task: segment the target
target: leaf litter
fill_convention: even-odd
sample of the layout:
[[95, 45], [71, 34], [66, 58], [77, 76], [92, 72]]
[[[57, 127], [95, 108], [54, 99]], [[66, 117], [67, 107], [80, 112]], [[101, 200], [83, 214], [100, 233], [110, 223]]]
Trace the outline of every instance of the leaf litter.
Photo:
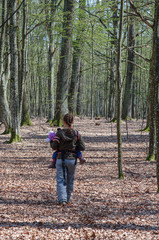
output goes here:
[[[1, 171], [0, 202], [0, 240], [42, 240], [57, 239], [61, 240], [96, 239], [113, 239], [117, 240], [124, 239], [128, 240], [135, 239], [159, 239], [159, 196], [157, 192], [156, 167], [156, 162], [150, 162], [145, 160], [148, 152], [148, 133], [137, 131], [136, 130], [141, 128], [142, 122], [134, 120], [128, 121], [128, 131], [125, 122], [122, 122], [122, 134], [123, 164], [124, 180], [118, 180], [117, 153], [116, 130], [116, 124], [110, 123], [103, 118], [96, 120], [91, 120], [87, 118], [81, 118], [76, 117], [75, 121], [74, 128], [79, 130], [84, 139], [86, 146], [86, 150], [82, 153], [87, 162], [83, 165], [77, 164], [74, 186], [74, 190], [71, 201], [66, 207], [62, 207], [57, 204], [56, 189], [56, 170], [49, 169], [48, 166], [51, 162], [52, 151], [46, 140], [49, 131], [57, 128], [51, 128], [45, 119], [32, 119], [33, 126], [26, 126], [21, 128], [22, 142], [10, 145], [5, 142], [9, 137], [9, 135], [0, 135], [0, 159], [1, 163], [0, 167]], [[4, 131], [3, 126], [1, 126], [0, 133]]]

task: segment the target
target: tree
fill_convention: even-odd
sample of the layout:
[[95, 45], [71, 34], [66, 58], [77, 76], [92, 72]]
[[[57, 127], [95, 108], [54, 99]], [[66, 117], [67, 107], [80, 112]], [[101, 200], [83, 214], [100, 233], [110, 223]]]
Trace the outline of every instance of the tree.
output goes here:
[[69, 112], [76, 114], [77, 97], [78, 91], [78, 86], [80, 82], [80, 78], [79, 78], [81, 66], [81, 56], [84, 45], [84, 41], [85, 19], [85, 12], [81, 11], [83, 10], [81, 9], [85, 7], [85, 0], [80, 0], [79, 3], [79, 19], [78, 23], [79, 23], [77, 31], [77, 35], [76, 39], [73, 44], [74, 49], [73, 50], [72, 70], [71, 79], [68, 96], [68, 104]]
[[111, 62], [110, 79], [110, 89], [109, 98], [108, 113], [108, 117], [111, 119], [116, 120], [116, 114], [115, 101], [116, 83], [115, 74], [116, 76], [115, 70], [116, 72], [116, 54], [118, 50], [117, 47], [118, 45], [117, 40], [118, 36], [117, 38], [118, 20], [119, 22], [117, 11], [118, 13], [118, 4], [116, 0], [111, 0], [112, 4], [111, 8], [113, 21], [113, 34], [110, 35], [111, 39]]
[[[57, 8], [56, 3], [57, 5], [57, 0], [51, 0], [50, 2], [47, 0], [45, 0], [45, 4], [47, 4], [46, 13], [46, 25], [49, 42], [48, 51], [48, 121], [51, 121], [54, 117], [54, 63], [55, 65], [54, 56], [55, 51], [53, 33], [54, 22], [53, 18], [56, 10]], [[59, 6], [61, 2], [61, 0], [58, 5]]]
[[[147, 160], [153, 160], [155, 157], [155, 141], [156, 136], [155, 117], [155, 61], [155, 51], [153, 50], [154, 48], [154, 36], [153, 36], [152, 51], [152, 55], [150, 61], [147, 62], [150, 62], [149, 75], [149, 86], [148, 105], [148, 114], [149, 120], [148, 118], [149, 130], [149, 152], [147, 158]], [[134, 5], [131, 0], [129, 0], [130, 3], [132, 8], [135, 12], [145, 24], [153, 30], [153, 34], [154, 34], [154, 27], [144, 18], [142, 16]], [[146, 57], [144, 60], [146, 60], [147, 61]]]
[[118, 176], [120, 179], [125, 177], [124, 176], [122, 168], [122, 146], [121, 129], [121, 105], [122, 87], [122, 83], [121, 66], [121, 49], [122, 39], [123, 21], [123, 16], [124, 4], [124, 0], [121, 0], [120, 11], [120, 16], [119, 33], [118, 46], [117, 63], [116, 83], [117, 85], [117, 133], [118, 151]]
[[61, 43], [60, 59], [59, 62], [57, 77], [56, 100], [55, 116], [53, 122], [53, 124], [60, 126], [61, 126], [62, 115], [64, 115], [68, 110], [68, 91], [70, 72], [71, 60], [70, 56], [71, 50], [72, 30], [73, 15], [74, 5], [74, 0], [64, 0], [63, 21], [63, 29]]
[[7, 10], [7, 1], [3, 0], [2, 3], [2, 23], [1, 27], [0, 44], [0, 114], [4, 123], [5, 127], [5, 132], [3, 133], [9, 133], [9, 132], [11, 128], [11, 115], [10, 111], [9, 106], [7, 95], [8, 80], [9, 72], [9, 51], [8, 44], [9, 46], [8, 29], [8, 22], [5, 22], [6, 19], [8, 15]]
[[159, 192], [159, 0], [155, 0], [155, 5], [154, 22], [154, 26], [153, 31], [154, 29], [153, 36], [153, 46], [154, 60], [155, 66], [154, 70], [155, 84], [155, 106], [156, 112], [155, 110], [156, 120], [156, 155], [156, 159], [157, 167], [156, 165], [157, 181], [157, 192]]
[[18, 83], [18, 58], [17, 39], [17, 18], [16, 20], [17, 14], [13, 14], [16, 10], [17, 7], [16, 0], [8, 0], [8, 9], [10, 17], [9, 26], [9, 33], [10, 53], [10, 90], [11, 110], [11, 118], [12, 124], [11, 137], [10, 142], [19, 141], [21, 141], [20, 132], [20, 106], [19, 102]]
[[[132, 87], [134, 70], [135, 65], [134, 64], [134, 59], [135, 55], [133, 51], [134, 50], [135, 42], [135, 20], [134, 16], [130, 16], [128, 27], [127, 45], [130, 50], [128, 51], [127, 68], [126, 79], [124, 95], [123, 100], [122, 115], [122, 119], [126, 119], [127, 117], [131, 117], [131, 112], [130, 114], [131, 108], [132, 91]], [[130, 5], [130, 12], [132, 11], [132, 7]]]

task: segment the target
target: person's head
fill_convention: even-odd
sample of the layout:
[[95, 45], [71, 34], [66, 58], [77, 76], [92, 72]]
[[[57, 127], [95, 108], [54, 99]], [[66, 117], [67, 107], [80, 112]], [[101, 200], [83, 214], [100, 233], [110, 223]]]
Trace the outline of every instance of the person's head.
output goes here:
[[64, 115], [63, 119], [64, 125], [69, 126], [67, 127], [71, 127], [71, 126], [73, 123], [74, 119], [72, 114], [67, 113], [67, 114]]

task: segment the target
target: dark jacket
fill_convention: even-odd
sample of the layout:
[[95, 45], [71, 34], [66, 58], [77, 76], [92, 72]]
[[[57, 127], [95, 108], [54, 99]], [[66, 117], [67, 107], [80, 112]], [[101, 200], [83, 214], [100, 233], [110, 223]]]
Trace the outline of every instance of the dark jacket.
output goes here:
[[85, 149], [85, 145], [83, 140], [81, 136], [78, 131], [71, 129], [71, 133], [70, 130], [70, 128], [65, 128], [57, 131], [56, 135], [53, 141], [50, 142], [51, 148], [54, 150], [62, 151], [63, 150], [72, 150], [70, 151], [77, 149], [75, 150], [84, 151]]

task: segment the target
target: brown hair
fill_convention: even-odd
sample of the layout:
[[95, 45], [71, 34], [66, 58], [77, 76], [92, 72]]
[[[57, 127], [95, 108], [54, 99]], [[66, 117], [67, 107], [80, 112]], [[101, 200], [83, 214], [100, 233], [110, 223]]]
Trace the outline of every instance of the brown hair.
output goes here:
[[64, 115], [63, 121], [64, 121], [70, 128], [72, 124], [74, 119], [72, 114], [67, 113], [67, 114]]

